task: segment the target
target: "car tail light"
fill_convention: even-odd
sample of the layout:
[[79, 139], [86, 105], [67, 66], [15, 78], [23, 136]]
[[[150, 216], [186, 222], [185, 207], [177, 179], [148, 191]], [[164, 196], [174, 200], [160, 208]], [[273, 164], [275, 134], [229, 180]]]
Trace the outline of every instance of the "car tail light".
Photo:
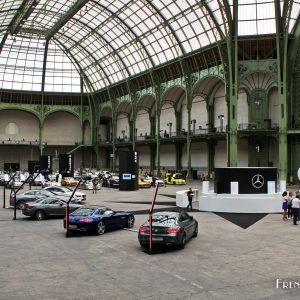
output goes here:
[[66, 215], [63, 220], [66, 221]]
[[145, 232], [143, 233], [149, 232], [149, 228], [144, 227], [140, 227], [139, 230], [139, 232]]
[[32, 209], [34, 207], [31, 205], [26, 205], [25, 208], [28, 209]]
[[89, 223], [93, 222], [93, 219], [85, 218], [84, 219], [80, 219], [79, 222], [84, 223]]
[[173, 233], [177, 233], [180, 232], [180, 228], [169, 228], [166, 232], [169, 234]]

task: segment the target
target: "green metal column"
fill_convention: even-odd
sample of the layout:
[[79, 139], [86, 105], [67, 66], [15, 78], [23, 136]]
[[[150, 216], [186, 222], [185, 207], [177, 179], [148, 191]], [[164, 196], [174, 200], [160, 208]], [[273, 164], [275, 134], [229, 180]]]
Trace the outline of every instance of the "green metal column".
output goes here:
[[116, 172], [116, 149], [115, 145], [116, 139], [116, 113], [115, 109], [116, 105], [113, 105], [112, 112], [112, 120], [111, 124], [112, 134], [112, 163], [111, 170], [112, 172]]
[[216, 141], [210, 139], [208, 140], [207, 140], [208, 162], [208, 175], [210, 175], [214, 170], [214, 163], [215, 149]]
[[187, 178], [191, 179], [192, 178], [191, 165], [191, 138], [190, 134], [191, 120], [191, 115], [192, 97], [192, 93], [191, 78], [189, 75], [185, 75], [186, 96], [187, 100], [187, 111], [188, 115], [187, 128], [187, 136], [186, 140], [187, 148], [187, 162], [188, 166], [187, 173]]
[[42, 132], [43, 130], [43, 125], [40, 124], [39, 131], [39, 144], [40, 156], [43, 155], [44, 145]]
[[156, 115], [156, 176], [160, 176], [160, 113], [159, 111]]
[[49, 44], [49, 40], [46, 40], [44, 52], [43, 69], [42, 77], [41, 92], [41, 98], [42, 96], [41, 103], [41, 107], [40, 116], [42, 121], [40, 122], [39, 135], [39, 143], [40, 155], [43, 155], [45, 144], [43, 140], [43, 126], [45, 117], [44, 106], [44, 99], [45, 81], [45, 75], [46, 71], [47, 57]]
[[233, 12], [232, 27], [231, 36], [227, 38], [228, 56], [228, 75], [227, 79], [229, 82], [229, 90], [227, 90], [228, 120], [228, 128], [227, 147], [228, 167], [236, 167], [237, 165], [238, 144], [237, 127], [237, 109], [238, 87], [238, 6], [237, 1], [234, 1]]
[[279, 174], [279, 180], [287, 180], [287, 54], [288, 38], [289, 16], [291, 12], [292, 6], [292, 1], [285, 1], [281, 14], [281, 5], [279, 0], [275, 0], [276, 32], [277, 59], [278, 73], [278, 85], [279, 107]]
[[134, 152], [136, 147], [137, 131], [136, 125], [137, 111], [137, 100], [138, 96], [137, 96], [136, 92], [133, 92], [132, 94], [131, 92], [132, 110], [132, 114], [131, 119], [132, 125], [131, 123], [132, 133], [132, 148]]
[[150, 117], [150, 135], [151, 139], [155, 138], [156, 127], [155, 118], [156, 117]]
[[182, 128], [182, 111], [177, 111], [176, 114], [176, 134], [177, 136], [181, 134]]
[[155, 86], [156, 100], [155, 104], [156, 106], [156, 112], [155, 110], [156, 116], [156, 173], [157, 171], [156, 175], [159, 176], [160, 176], [160, 124], [161, 106], [161, 99], [162, 95], [160, 83]]

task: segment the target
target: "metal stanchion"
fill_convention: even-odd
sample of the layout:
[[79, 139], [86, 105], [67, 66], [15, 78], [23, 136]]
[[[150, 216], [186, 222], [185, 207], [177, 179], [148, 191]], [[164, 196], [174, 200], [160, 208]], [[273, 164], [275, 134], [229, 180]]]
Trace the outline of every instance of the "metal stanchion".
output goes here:
[[150, 232], [149, 241], [149, 246], [150, 254], [152, 254], [152, 216], [153, 210], [155, 203], [157, 195], [159, 185], [160, 184], [156, 183], [156, 188], [154, 197], [152, 203], [151, 208], [149, 214], [149, 228]]
[[8, 182], [4, 182], [3, 197], [3, 208], [7, 207], [6, 206], [6, 189], [8, 184], [13, 180], [16, 175], [16, 174], [15, 172], [11, 178], [10, 178]]
[[73, 191], [68, 201], [67, 200], [66, 211], [66, 237], [69, 237], [70, 236], [68, 228], [69, 226], [69, 205], [75, 193], [78, 188], [80, 183], [82, 180], [82, 178], [80, 178]]
[[32, 178], [31, 176], [28, 177], [16, 191], [14, 186], [14, 216], [13, 220], [16, 220], [16, 214], [17, 206], [16, 195], [20, 189], [22, 189], [25, 184], [28, 183], [29, 178], [30, 179], [32, 179], [34, 181], [40, 174], [39, 172], [33, 179]]

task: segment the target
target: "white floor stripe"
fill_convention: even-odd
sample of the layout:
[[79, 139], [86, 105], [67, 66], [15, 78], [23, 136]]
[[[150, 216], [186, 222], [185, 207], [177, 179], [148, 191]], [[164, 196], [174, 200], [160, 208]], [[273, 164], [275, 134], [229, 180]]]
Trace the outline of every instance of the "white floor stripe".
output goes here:
[[176, 274], [173, 276], [183, 281], [186, 281], [186, 279]]

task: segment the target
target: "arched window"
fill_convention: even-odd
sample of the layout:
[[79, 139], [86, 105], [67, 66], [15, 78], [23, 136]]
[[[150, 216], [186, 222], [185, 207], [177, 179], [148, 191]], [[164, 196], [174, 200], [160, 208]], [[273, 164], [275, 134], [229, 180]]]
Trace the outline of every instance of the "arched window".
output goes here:
[[9, 135], [14, 135], [19, 134], [19, 128], [17, 124], [13, 122], [11, 122], [7, 124], [5, 128], [5, 133]]

